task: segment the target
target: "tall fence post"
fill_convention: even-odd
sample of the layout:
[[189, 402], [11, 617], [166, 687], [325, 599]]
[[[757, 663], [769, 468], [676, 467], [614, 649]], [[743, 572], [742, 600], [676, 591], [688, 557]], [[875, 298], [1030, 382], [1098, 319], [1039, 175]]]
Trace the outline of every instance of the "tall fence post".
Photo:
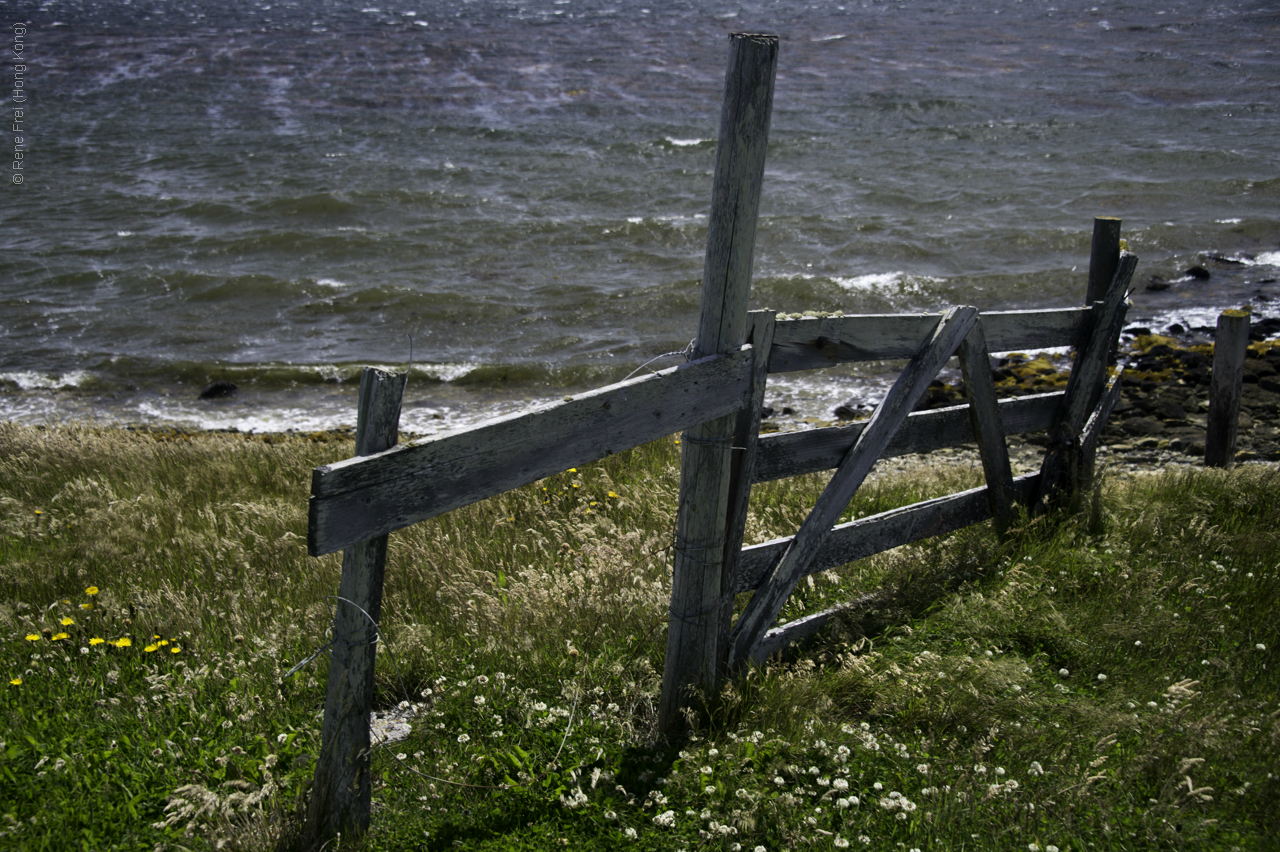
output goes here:
[[1114, 217], [1096, 217], [1094, 221], [1085, 305], [1090, 305], [1103, 300], [1118, 268], [1120, 253], [1120, 237], [1122, 220]]
[[1228, 467], [1233, 462], [1238, 429], [1238, 419], [1243, 379], [1243, 370], [1247, 352], [1250, 324], [1250, 313], [1245, 310], [1228, 310], [1221, 314], [1217, 323], [1212, 373], [1210, 386], [1205, 451], [1205, 465], [1212, 467]]
[[[315, 769], [308, 811], [308, 832], [318, 845], [340, 834], [359, 835], [368, 830], [371, 806], [370, 751], [370, 715], [373, 700], [374, 670], [388, 537], [384, 535], [350, 546], [343, 551], [343, 566], [332, 632], [331, 656], [322, 729], [322, 747]], [[356, 456], [372, 455], [395, 446], [398, 439], [398, 422], [407, 374], [394, 374], [366, 367], [360, 380], [356, 445]]]
[[[745, 342], [755, 236], [777, 65], [778, 39], [775, 35], [732, 34], [715, 170], [702, 291], [702, 307], [694, 357], [737, 351]], [[732, 606], [732, 594], [725, 595], [722, 581], [736, 413], [688, 429], [684, 440], [667, 647], [659, 715], [659, 730], [673, 740], [685, 730], [683, 712], [694, 689], [714, 690], [722, 651], [718, 638], [722, 606]]]

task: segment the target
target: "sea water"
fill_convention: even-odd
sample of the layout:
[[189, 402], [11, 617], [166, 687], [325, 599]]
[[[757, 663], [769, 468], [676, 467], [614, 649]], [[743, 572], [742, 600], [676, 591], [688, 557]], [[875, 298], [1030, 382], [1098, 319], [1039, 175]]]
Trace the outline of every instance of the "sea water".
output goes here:
[[[262, 430], [330, 428], [354, 423], [354, 391], [361, 366], [412, 367], [402, 429], [429, 434], [678, 362], [695, 331], [729, 32], [773, 32], [782, 39], [755, 258], [752, 305], [781, 311], [920, 312], [968, 303], [985, 310], [1066, 306], [1082, 302], [1093, 217], [1115, 215], [1140, 262], [1131, 324], [1211, 326], [1219, 310], [1244, 304], [1270, 317], [1280, 290], [1280, 16], [1274, 4], [1231, 0], [818, 2], [627, 0], [237, 0], [215, 3], [150, 0], [25, 0], [4, 4], [4, 166], [0, 224], [0, 419], [33, 422], [80, 420]], [[875, 400], [886, 379], [874, 366], [774, 377], [767, 402], [819, 420], [849, 396]], [[200, 390], [219, 379], [240, 387], [232, 398], [199, 400]]]

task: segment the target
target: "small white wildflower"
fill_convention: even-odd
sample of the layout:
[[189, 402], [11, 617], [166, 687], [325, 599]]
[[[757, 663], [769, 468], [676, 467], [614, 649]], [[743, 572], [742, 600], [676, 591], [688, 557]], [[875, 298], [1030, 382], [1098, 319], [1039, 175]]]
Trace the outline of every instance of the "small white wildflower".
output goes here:
[[635, 840], [637, 837], [637, 833], [634, 828], [628, 827], [623, 832], [624, 836], [629, 840]]
[[917, 771], [922, 774], [927, 774], [929, 770], [929, 764], [925, 763], [921, 763], [916, 766]]
[[766, 847], [762, 845], [758, 845], [753, 848], [752, 852], [767, 852]]
[[1259, 651], [1266, 651], [1266, 645], [1262, 643], [1255, 644], [1255, 649]]
[[714, 795], [717, 789], [713, 786], [708, 785], [704, 789], [704, 793], [707, 795]]
[[1070, 673], [1068, 669], [1064, 668], [1060, 668], [1058, 674], [1062, 677], [1068, 677]]
[[877, 781], [873, 785], [873, 789], [878, 791], [883, 790], [883, 784]]
[[703, 774], [709, 775], [713, 774], [713, 768], [709, 766], [704, 766], [700, 768], [700, 772]]
[[1002, 767], [996, 767], [994, 771], [997, 776], [1002, 776], [1006, 774], [1006, 770]]
[[1044, 774], [1043, 766], [1037, 761], [1033, 761], [1030, 765], [1028, 773], [1035, 776], [1040, 776]]
[[470, 742], [470, 738], [468, 734], [464, 733], [457, 737], [457, 742], [460, 744], [465, 744]]
[[1099, 673], [1096, 677], [1097, 681], [1104, 682], [1107, 680], [1107, 676], [1103, 673]]
[[652, 822], [660, 827], [674, 827], [675, 823], [675, 812], [672, 810], [668, 810], [654, 817]]
[[835, 804], [838, 809], [847, 809], [849, 806], [849, 801], [846, 797], [837, 799]]
[[786, 780], [780, 776], [774, 776], [773, 782], [776, 786], [781, 787], [786, 786]]
[[871, 838], [865, 834], [863, 835], [859, 835], [858, 840], [863, 844], [868, 846], [871, 842]]
[[283, 744], [288, 740], [288, 735], [284, 733], [278, 735], [276, 739], [278, 744]]
[[836, 778], [830, 783], [834, 790], [843, 791], [848, 789], [848, 783], [846, 779], [842, 778]]
[[408, 755], [405, 753], [396, 753], [396, 759], [400, 761], [406, 760]]
[[841, 836], [837, 835], [833, 841], [833, 845], [837, 848], [848, 848], [850, 842]]

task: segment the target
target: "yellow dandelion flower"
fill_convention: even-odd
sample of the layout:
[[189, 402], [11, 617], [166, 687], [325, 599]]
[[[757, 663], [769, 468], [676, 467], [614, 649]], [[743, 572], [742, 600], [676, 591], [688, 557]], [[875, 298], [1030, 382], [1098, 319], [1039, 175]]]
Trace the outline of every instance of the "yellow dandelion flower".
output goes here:
[[25, 636], [26, 641], [40, 641], [41, 637], [39, 634], [34, 633], [30, 633]]
[[110, 643], [114, 646], [120, 648], [130, 647], [133, 643], [129, 637], [123, 637]]
[[576, 473], [578, 472], [576, 466], [575, 468], [571, 468], [566, 472], [571, 473]]
[[90, 586], [85, 590], [85, 594], [92, 596], [97, 595], [99, 591], [98, 587], [94, 586]]
[[619, 496], [616, 492], [612, 491], [609, 491], [607, 495], [610, 498], [618, 498]]
[[23, 682], [21, 675], [10, 680], [10, 685], [17, 686], [21, 685]]
[[104, 644], [106, 640], [96, 637], [92, 637], [89, 641], [89, 646], [96, 646], [102, 644]]
[[58, 641], [70, 638], [70, 634], [64, 632], [60, 632], [50, 637], [54, 641]]
[[36, 515], [40, 515], [44, 513], [43, 512], [42, 510], [37, 509], [33, 511]]
[[169, 640], [161, 639], [155, 643], [157, 646], [161, 647], [169, 645]]
[[67, 617], [62, 617], [60, 624], [63, 626], [69, 626], [75, 624], [74, 619]]
[[90, 601], [90, 603], [82, 603], [78, 606], [83, 610], [89, 611], [93, 609], [93, 605]]
[[154, 652], [158, 650], [158, 645], [154, 644], [151, 644], [144, 647], [144, 652], [149, 653]]
[[173, 654], [177, 654], [181, 653], [181, 648], [175, 645], [169, 650]]

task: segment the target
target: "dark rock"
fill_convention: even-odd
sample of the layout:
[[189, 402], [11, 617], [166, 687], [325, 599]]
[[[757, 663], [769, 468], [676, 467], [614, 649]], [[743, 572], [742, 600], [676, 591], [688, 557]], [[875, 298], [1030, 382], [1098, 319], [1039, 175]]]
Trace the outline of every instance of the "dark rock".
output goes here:
[[1171, 335], [1179, 335], [1186, 332], [1186, 328], [1179, 323], [1174, 323], [1167, 327], [1167, 332]]
[[199, 395], [199, 399], [205, 400], [226, 398], [233, 396], [238, 393], [238, 388], [234, 383], [224, 380], [220, 380], [212, 383], [205, 388]]
[[1170, 285], [1167, 280], [1159, 276], [1153, 275], [1144, 288], [1149, 291], [1161, 291], [1169, 289]]
[[1124, 333], [1132, 336], [1149, 335], [1153, 332], [1150, 328], [1142, 326], [1134, 326], [1124, 330]]
[[761, 419], [767, 419], [773, 417], [776, 411], [771, 407], [765, 406], [761, 410]]
[[1123, 423], [1122, 428], [1127, 434], [1134, 435], [1157, 435], [1165, 432], [1165, 425], [1158, 420], [1148, 417], [1140, 417], [1138, 418], [1130, 418]]
[[1260, 389], [1276, 394], [1280, 394], [1280, 379], [1269, 376], [1259, 378], [1258, 384]]
[[1155, 408], [1157, 415], [1166, 420], [1181, 421], [1185, 421], [1187, 417], [1187, 413], [1183, 407], [1177, 403], [1166, 399], [1162, 399], [1157, 401]]
[[1209, 270], [1202, 266], [1196, 265], [1185, 270], [1184, 274], [1197, 280], [1207, 280], [1211, 278], [1211, 274]]

